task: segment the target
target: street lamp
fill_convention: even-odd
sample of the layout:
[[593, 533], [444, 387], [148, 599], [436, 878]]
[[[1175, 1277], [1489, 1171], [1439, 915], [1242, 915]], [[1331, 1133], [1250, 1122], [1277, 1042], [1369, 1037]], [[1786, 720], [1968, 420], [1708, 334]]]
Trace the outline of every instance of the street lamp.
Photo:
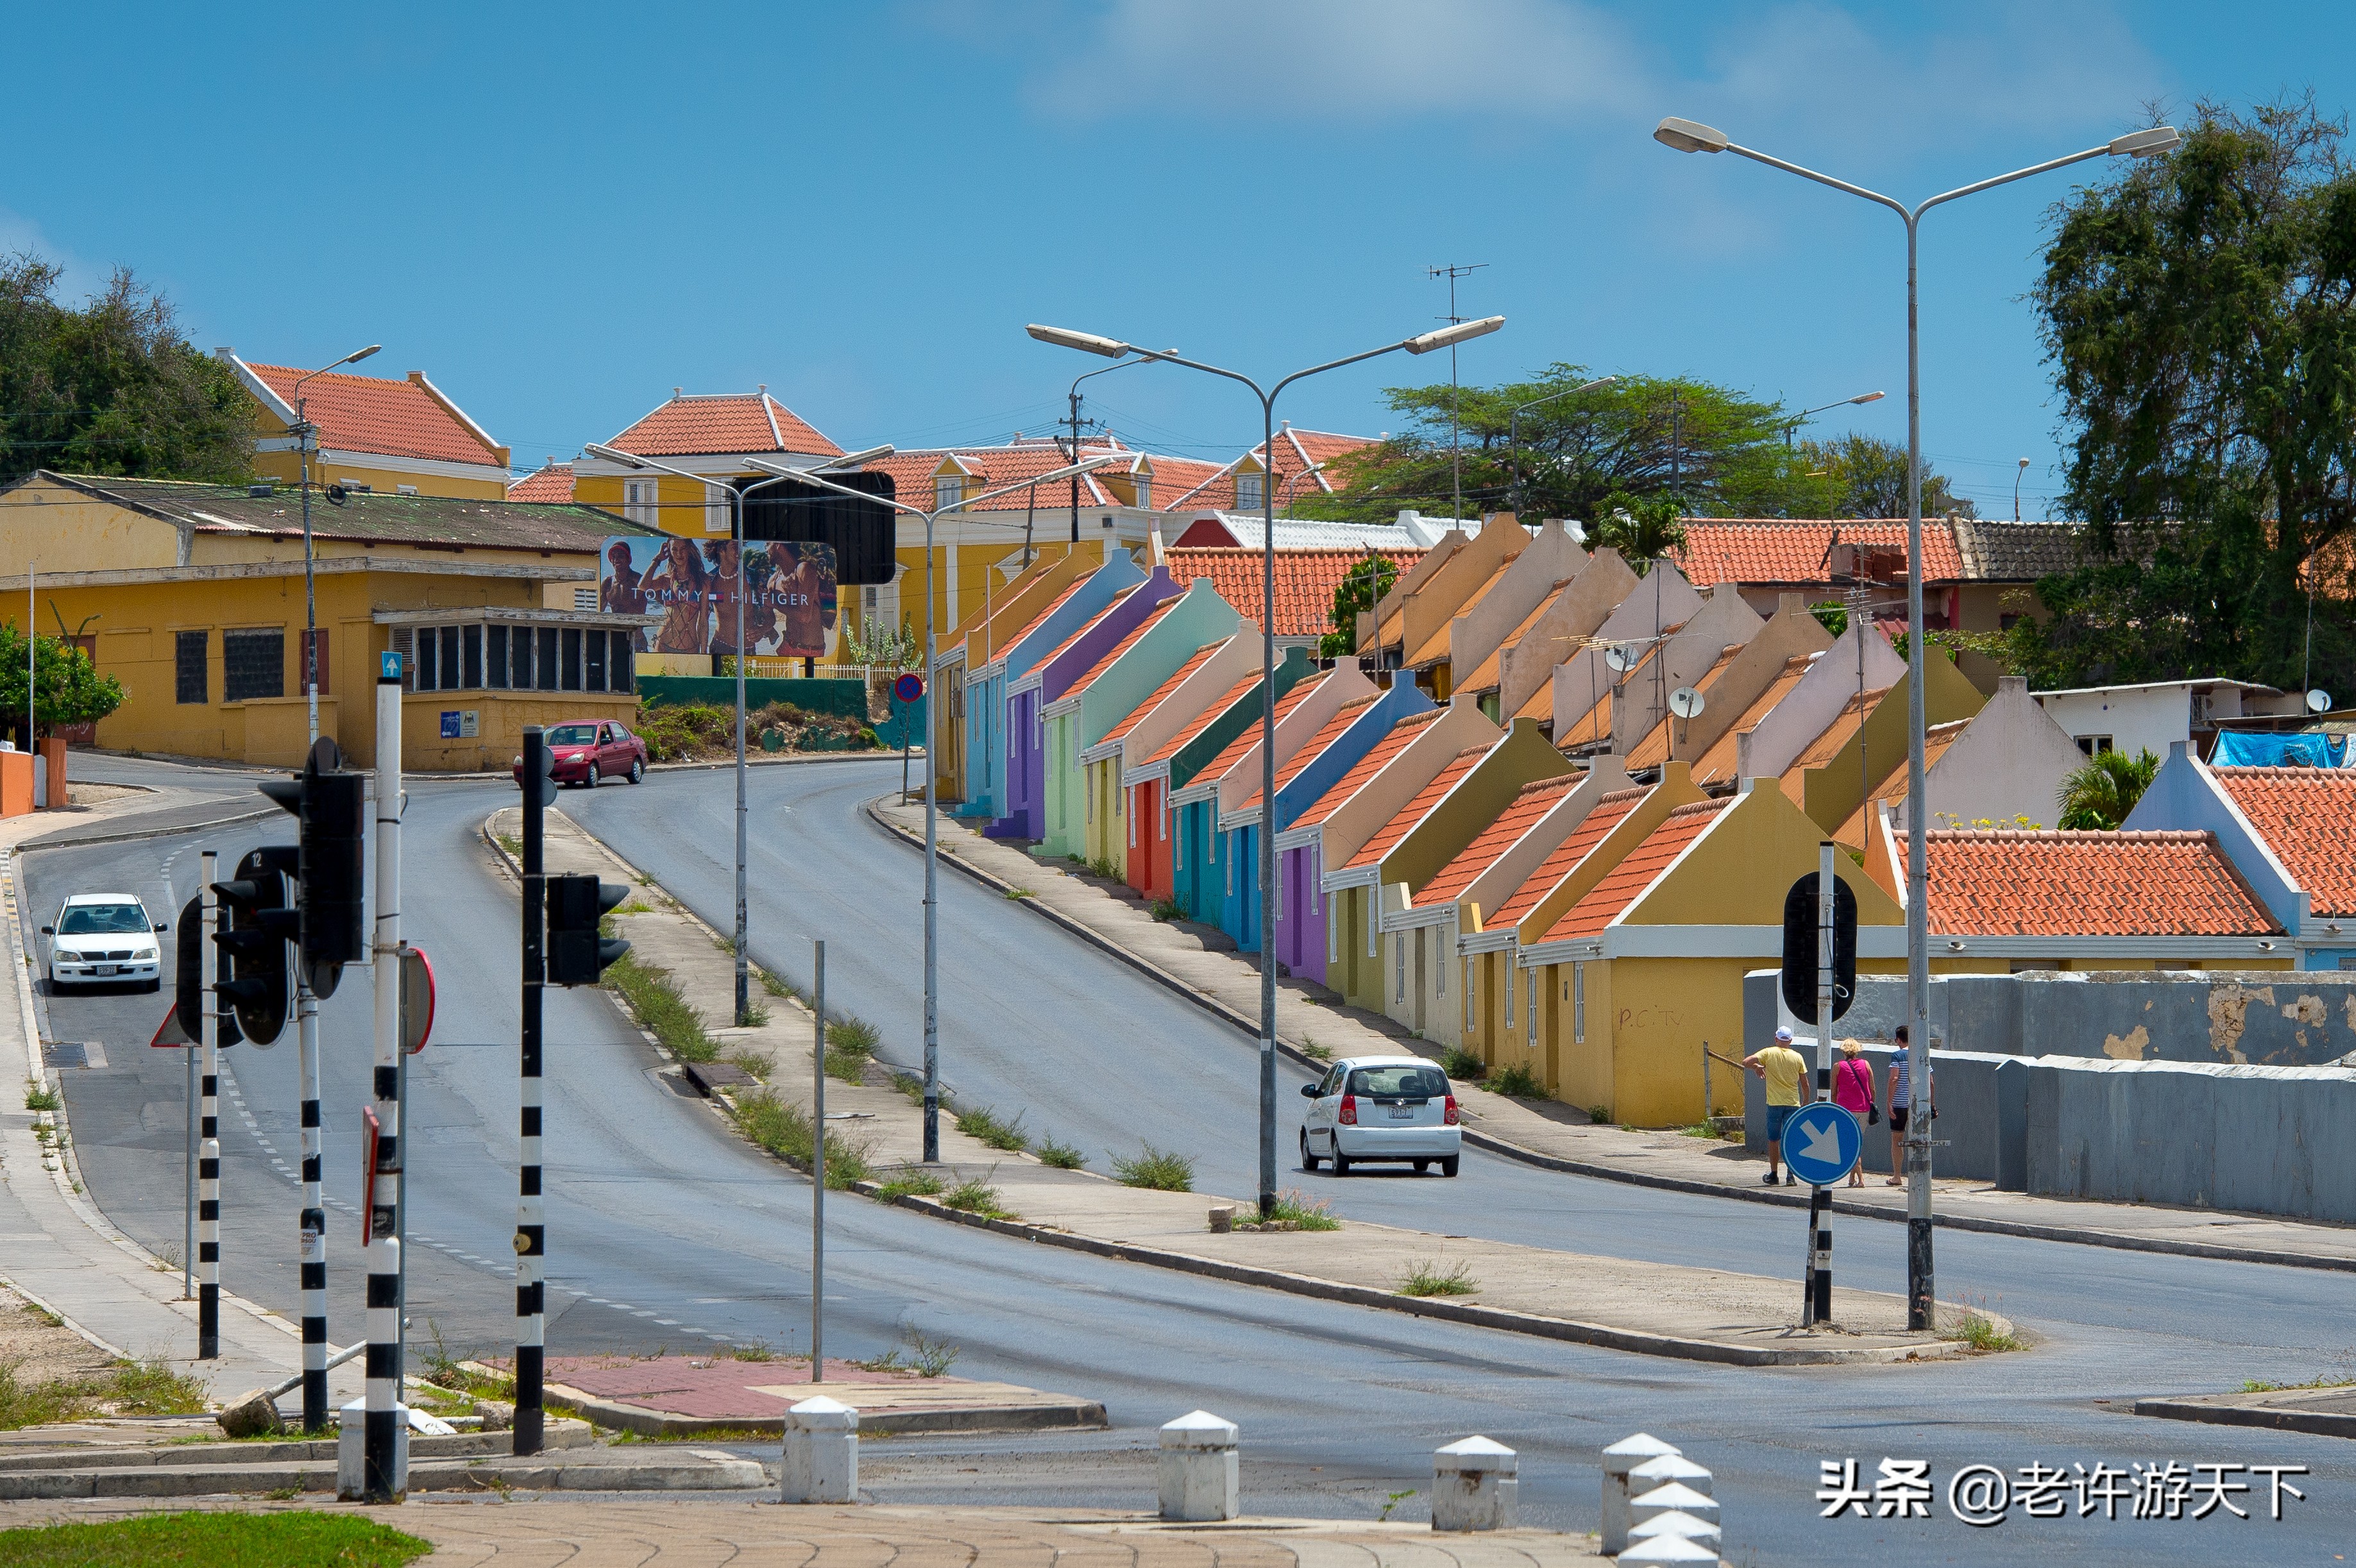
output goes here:
[[310, 458], [316, 432], [305, 417], [306, 396], [303, 385], [315, 377], [371, 357], [380, 351], [382, 346], [373, 344], [359, 349], [328, 365], [298, 377], [294, 385], [294, 431], [297, 440], [301, 479], [306, 616], [303, 683], [307, 700], [309, 740], [315, 744], [319, 735], [316, 681], [315, 564], [311, 517]]
[[[1273, 1216], [1276, 1200], [1275, 967], [1272, 950], [1275, 919], [1275, 867], [1272, 826], [1276, 788], [1275, 701], [1261, 704], [1262, 802], [1258, 850], [1261, 952], [1260, 958], [1259, 1211], [1264, 1218]], [[1035, 340], [1119, 359], [1132, 353], [1232, 380], [1250, 389], [1262, 404], [1264, 429], [1263, 451], [1272, 470], [1275, 400], [1287, 386], [1306, 378], [1401, 349], [1419, 356], [1499, 330], [1505, 319], [1501, 315], [1455, 323], [1415, 336], [1295, 372], [1266, 389], [1241, 373], [1180, 357], [1173, 352], [1139, 349], [1126, 342], [1080, 331], [1033, 324], [1026, 330]], [[1274, 525], [1275, 485], [1264, 482], [1260, 487], [1263, 515], [1263, 692], [1274, 691], [1275, 648]]]
[[[744, 501], [751, 492], [798, 475], [788, 471], [773, 470], [748, 458], [747, 463], [775, 475], [748, 484], [734, 481], [717, 481], [730, 491], [736, 577], [734, 644], [735, 783], [734, 1021], [739, 1028], [751, 1021], [748, 965], [747, 860], [746, 689], [745, 686]], [[716, 483], [710, 477], [602, 443], [587, 443], [584, 447], [590, 454], [635, 471], [652, 470], [707, 485]], [[894, 448], [887, 444], [825, 460], [819, 467], [849, 467], [892, 454]]]
[[[2100, 145], [1933, 196], [1911, 208], [1894, 198], [1730, 142], [1722, 130], [1674, 116], [1659, 122], [1654, 139], [1684, 153], [1732, 153], [1887, 208], [1905, 224], [1907, 263], [1906, 296], [1909, 441], [1908, 605], [1909, 644], [1909, 851], [1907, 915], [1909, 1041], [1917, 1054], [1917, 1082], [1930, 1082], [1926, 903], [1925, 676], [1922, 595], [1918, 276], [1919, 223], [1929, 209], [1969, 195], [2096, 157], [2110, 155], [2149, 156], [2173, 149], [2180, 138], [2172, 127], [2161, 126], [2126, 133]], [[1910, 1328], [1918, 1331], [1933, 1326], [1934, 1310], [1930, 1125], [1928, 1117], [1912, 1117], [1908, 1131], [1908, 1312]]]
[[1617, 381], [1617, 376], [1608, 376], [1524, 403], [1512, 410], [1509, 419], [1509, 461], [1512, 476], [1510, 497], [1518, 518], [1523, 504], [1523, 494], [1518, 448], [1518, 420], [1522, 412], [1562, 398], [1598, 389]]
[[[926, 755], [924, 935], [923, 965], [924, 1115], [921, 1160], [928, 1165], [938, 1161], [937, 985], [937, 749], [928, 733]], [[876, 502], [900, 513], [923, 518], [926, 538], [926, 648], [924, 676], [926, 684], [928, 728], [939, 711], [931, 689], [937, 651], [933, 568], [935, 525], [940, 514], [975, 506], [997, 496], [1082, 475], [1119, 460], [1120, 453], [1102, 453], [1019, 483], [1000, 486], [929, 511], [886, 497], [869, 496], [821, 477], [817, 469], [797, 470], [751, 458], [748, 464], [778, 479], [793, 479], [860, 499]]]
[[2015, 522], [2021, 521], [2020, 502], [2020, 481], [2030, 465], [2031, 460], [2026, 456], [2018, 460], [2015, 492]]
[[1787, 454], [1792, 450], [1794, 434], [1798, 426], [1815, 414], [1836, 407], [1865, 404], [1880, 400], [1886, 395], [1883, 391], [1876, 390], [1804, 410], [1786, 422]]

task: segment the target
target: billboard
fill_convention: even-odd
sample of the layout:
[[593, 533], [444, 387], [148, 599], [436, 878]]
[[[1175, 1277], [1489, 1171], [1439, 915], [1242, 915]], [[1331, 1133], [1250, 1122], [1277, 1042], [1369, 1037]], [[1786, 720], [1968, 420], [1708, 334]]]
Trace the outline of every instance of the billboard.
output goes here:
[[[661, 615], [660, 624], [640, 630], [636, 645], [640, 652], [733, 656], [737, 650], [737, 545], [730, 539], [697, 540], [680, 537], [618, 536], [606, 539], [599, 567], [599, 610], [611, 613]], [[744, 564], [744, 636], [747, 651], [757, 656], [828, 657], [838, 621], [835, 557], [831, 546], [811, 542], [751, 541]]]

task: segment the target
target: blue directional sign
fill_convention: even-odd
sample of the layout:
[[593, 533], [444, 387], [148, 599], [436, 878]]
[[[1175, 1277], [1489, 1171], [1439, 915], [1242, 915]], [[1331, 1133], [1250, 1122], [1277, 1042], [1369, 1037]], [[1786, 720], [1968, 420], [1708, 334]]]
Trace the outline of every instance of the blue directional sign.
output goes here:
[[1842, 1180], [1857, 1164], [1861, 1152], [1862, 1132], [1856, 1115], [1834, 1103], [1822, 1100], [1798, 1108], [1786, 1121], [1781, 1147], [1784, 1160], [1793, 1174], [1809, 1186], [1829, 1187]]

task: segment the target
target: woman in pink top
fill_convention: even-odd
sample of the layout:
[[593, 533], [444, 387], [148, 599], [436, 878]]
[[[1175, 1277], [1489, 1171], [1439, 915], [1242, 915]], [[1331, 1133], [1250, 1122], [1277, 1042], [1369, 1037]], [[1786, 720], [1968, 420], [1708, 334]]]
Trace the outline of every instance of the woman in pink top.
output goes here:
[[[1854, 1038], [1837, 1041], [1843, 1059], [1834, 1068], [1831, 1094], [1835, 1102], [1858, 1117], [1861, 1128], [1869, 1120], [1879, 1120], [1875, 1108], [1870, 1067], [1860, 1059], [1860, 1043]], [[1847, 1185], [1854, 1188], [1865, 1186], [1861, 1158], [1850, 1173]]]

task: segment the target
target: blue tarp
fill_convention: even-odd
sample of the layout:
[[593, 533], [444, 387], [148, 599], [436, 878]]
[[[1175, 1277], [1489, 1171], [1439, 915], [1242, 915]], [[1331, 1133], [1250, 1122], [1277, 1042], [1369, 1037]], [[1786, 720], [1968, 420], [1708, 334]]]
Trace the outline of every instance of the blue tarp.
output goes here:
[[2210, 762], [2213, 766], [2300, 766], [2338, 767], [2342, 765], [2345, 737], [2320, 733], [2251, 733], [2225, 731], [2219, 733]]

